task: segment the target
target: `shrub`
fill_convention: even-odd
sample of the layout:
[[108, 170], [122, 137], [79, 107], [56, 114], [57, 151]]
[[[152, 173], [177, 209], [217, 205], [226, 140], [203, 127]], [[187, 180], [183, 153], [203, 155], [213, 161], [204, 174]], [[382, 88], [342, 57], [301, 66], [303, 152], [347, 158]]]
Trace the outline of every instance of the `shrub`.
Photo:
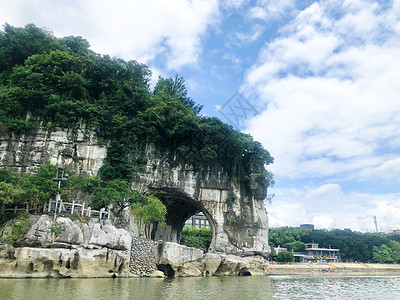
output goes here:
[[181, 238], [180, 243], [187, 246], [201, 249], [206, 250], [208, 249], [211, 243], [212, 239], [212, 231], [210, 228], [206, 228], [204, 227], [199, 229], [197, 228], [184, 227], [181, 234]]
[[18, 244], [22, 239], [28, 230], [29, 228], [31, 215], [28, 213], [21, 213], [15, 220], [15, 224], [13, 228], [11, 233], [7, 236], [5, 237], [4, 242], [8, 244]]
[[294, 261], [294, 257], [292, 252], [288, 251], [281, 251], [283, 252], [279, 252], [276, 258], [276, 261], [279, 262], [292, 262]]

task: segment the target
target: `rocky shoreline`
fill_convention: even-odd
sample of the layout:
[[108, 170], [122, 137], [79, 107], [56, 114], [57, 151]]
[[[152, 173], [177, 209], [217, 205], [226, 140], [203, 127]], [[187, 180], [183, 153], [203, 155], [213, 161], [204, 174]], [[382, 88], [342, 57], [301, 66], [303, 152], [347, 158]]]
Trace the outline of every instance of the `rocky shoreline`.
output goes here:
[[[309, 274], [318, 275], [322, 274], [343, 275], [400, 275], [400, 265], [394, 264], [382, 264], [342, 263], [330, 264], [316, 263], [312, 264], [300, 263], [283, 264], [271, 263], [261, 256], [240, 256], [218, 252], [210, 253], [205, 253], [201, 250], [169, 242], [147, 240], [136, 236], [130, 231], [113, 226], [109, 220], [84, 222], [60, 216], [55, 222], [49, 215], [33, 216], [31, 224], [21, 243], [18, 247], [0, 243], [0, 278], [89, 277], [174, 277], [230, 276], [273, 275], [304, 275]], [[2, 228], [0, 233], [3, 238], [10, 234], [13, 224], [10, 223]]]

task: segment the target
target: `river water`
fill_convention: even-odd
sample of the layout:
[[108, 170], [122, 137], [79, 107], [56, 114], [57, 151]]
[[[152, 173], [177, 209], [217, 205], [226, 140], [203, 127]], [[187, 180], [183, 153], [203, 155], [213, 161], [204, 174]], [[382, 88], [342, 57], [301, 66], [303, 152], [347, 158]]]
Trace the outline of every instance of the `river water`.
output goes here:
[[47, 299], [58, 300], [89, 300], [156, 299], [169, 299], [173, 300], [184, 299], [192, 300], [199, 299], [332, 299], [400, 299], [400, 276], [346, 276], [334, 275], [300, 276], [292, 275], [288, 276], [223, 277], [179, 278], [160, 278], [152, 279], [148, 278], [82, 279], [0, 279], [0, 300], [14, 299], [23, 300], [43, 300]]

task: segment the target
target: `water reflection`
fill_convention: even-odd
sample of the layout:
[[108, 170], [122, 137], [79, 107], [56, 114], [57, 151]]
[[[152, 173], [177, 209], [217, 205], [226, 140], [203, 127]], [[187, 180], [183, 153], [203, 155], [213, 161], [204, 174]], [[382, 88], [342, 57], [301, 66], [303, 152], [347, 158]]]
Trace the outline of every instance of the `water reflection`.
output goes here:
[[394, 276], [266, 276], [264, 277], [216, 277], [194, 278], [176, 278], [154, 279], [143, 278], [131, 279], [118, 278], [114, 279], [0, 279], [0, 299], [26, 299], [37, 300], [54, 299], [67, 300], [78, 299], [87, 300], [91, 299], [100, 300], [105, 299], [109, 300], [130, 299], [171, 299], [175, 300], [186, 299], [290, 299], [400, 299], [400, 276]]

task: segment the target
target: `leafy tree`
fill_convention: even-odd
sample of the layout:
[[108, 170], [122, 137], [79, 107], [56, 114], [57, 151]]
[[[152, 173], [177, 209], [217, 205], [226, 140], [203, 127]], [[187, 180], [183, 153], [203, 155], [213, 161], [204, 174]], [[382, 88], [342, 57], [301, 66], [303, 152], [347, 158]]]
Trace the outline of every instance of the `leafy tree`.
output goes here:
[[281, 251], [283, 252], [279, 252], [276, 258], [276, 261], [279, 262], [294, 262], [294, 257], [292, 252], [290, 251]]
[[22, 192], [19, 188], [14, 186], [13, 184], [5, 182], [0, 182], [0, 205], [4, 205], [12, 203], [16, 203], [21, 201], [21, 196]]
[[55, 39], [50, 32], [37, 27], [33, 24], [29, 24], [22, 28], [14, 27], [6, 23], [4, 26], [4, 31], [0, 33], [0, 72], [11, 68], [16, 65], [21, 65], [30, 56], [36, 54], [50, 51], [59, 48]]
[[318, 243], [320, 247], [327, 248], [336, 248], [340, 249], [340, 255], [343, 260], [361, 261], [365, 262], [373, 260], [373, 255], [372, 250], [374, 246], [379, 247], [383, 244], [390, 246], [390, 241], [396, 239], [396, 236], [371, 233], [364, 233], [353, 231], [349, 229], [337, 229], [327, 230], [325, 229], [313, 230], [297, 227], [283, 227], [279, 228], [269, 228], [269, 238], [272, 245], [276, 247], [279, 245], [287, 248], [292, 249], [292, 244], [296, 241], [304, 243], [309, 243], [314, 242]]
[[180, 102], [184, 105], [192, 109], [195, 114], [199, 114], [203, 106], [201, 105], [197, 105], [193, 100], [188, 97], [188, 93], [185, 84], [185, 80], [177, 75], [173, 78], [169, 78], [165, 79], [160, 76], [158, 81], [154, 89], [153, 93], [156, 95], [161, 93], [165, 93], [171, 96]]
[[388, 245], [390, 247], [392, 251], [392, 255], [393, 261], [397, 262], [400, 261], [400, 242], [392, 240], [391, 240]]
[[[108, 144], [107, 156], [100, 173], [103, 183], [116, 179], [131, 180], [134, 173], [140, 171], [139, 162], [147, 144], [154, 144], [158, 151], [172, 154], [166, 158], [170, 164], [178, 164], [191, 165], [196, 169], [209, 167], [217, 161], [230, 176], [236, 178], [247, 187], [246, 191], [250, 193], [250, 173], [259, 172], [265, 175], [259, 177], [262, 184], [266, 186], [273, 183], [273, 177], [265, 170], [264, 165], [272, 163], [273, 159], [260, 143], [254, 141], [251, 136], [235, 130], [229, 125], [215, 118], [199, 116], [201, 106], [195, 103], [188, 95], [184, 79], [178, 75], [173, 78], [164, 78], [160, 77], [153, 91], [149, 90], [150, 71], [148, 67], [135, 61], [125, 61], [121, 59], [97, 54], [89, 50], [89, 43], [81, 37], [72, 37], [56, 38], [47, 30], [41, 29], [31, 24], [19, 29], [6, 24], [0, 34], [0, 118], [0, 132], [22, 133], [29, 128], [48, 122], [49, 127], [56, 125], [71, 128], [75, 132], [84, 125], [86, 129], [94, 131], [100, 140]], [[31, 189], [31, 196], [40, 193]]]
[[276, 256], [276, 252], [274, 246], [273, 246], [270, 244], [269, 243], [270, 249], [269, 258], [272, 259]]
[[206, 251], [210, 246], [212, 239], [212, 231], [210, 228], [204, 227], [201, 228], [187, 227], [188, 226], [184, 227], [181, 233], [181, 238], [180, 243], [189, 247], [193, 247], [205, 250]]
[[306, 247], [305, 243], [299, 241], [295, 241], [293, 242], [284, 244], [284, 247], [287, 248], [288, 251], [300, 252], [304, 252]]
[[126, 207], [128, 207], [138, 199], [141, 197], [139, 193], [131, 189], [131, 185], [127, 181], [120, 179], [114, 179], [107, 182], [103, 188], [97, 188], [94, 193], [94, 196], [91, 203], [94, 209], [98, 209], [106, 207], [111, 204], [115, 215], [119, 215]]
[[22, 239], [29, 229], [31, 215], [28, 213], [23, 213], [18, 215], [14, 222], [15, 222], [11, 233], [5, 237], [3, 241], [8, 244], [10, 244], [18, 246], [18, 244]]
[[140, 234], [144, 233], [145, 237], [150, 238], [150, 231], [151, 225], [155, 222], [162, 226], [166, 226], [166, 218], [167, 210], [165, 206], [160, 199], [152, 195], [142, 197], [141, 201], [134, 202], [131, 206], [131, 212], [134, 217], [134, 219], [137, 224], [139, 228]]
[[[37, 204], [42, 204], [47, 203], [50, 199], [54, 199], [58, 191], [58, 183], [52, 180], [57, 174], [57, 167], [49, 163], [46, 163], [39, 168], [37, 174], [28, 174], [22, 177], [21, 182], [21, 186], [24, 191], [24, 196], [26, 200], [32, 203]], [[64, 191], [64, 196], [68, 195]]]
[[373, 258], [375, 261], [380, 262], [392, 262], [393, 260], [393, 253], [392, 251], [387, 245], [383, 244], [380, 247], [374, 246], [372, 250]]

